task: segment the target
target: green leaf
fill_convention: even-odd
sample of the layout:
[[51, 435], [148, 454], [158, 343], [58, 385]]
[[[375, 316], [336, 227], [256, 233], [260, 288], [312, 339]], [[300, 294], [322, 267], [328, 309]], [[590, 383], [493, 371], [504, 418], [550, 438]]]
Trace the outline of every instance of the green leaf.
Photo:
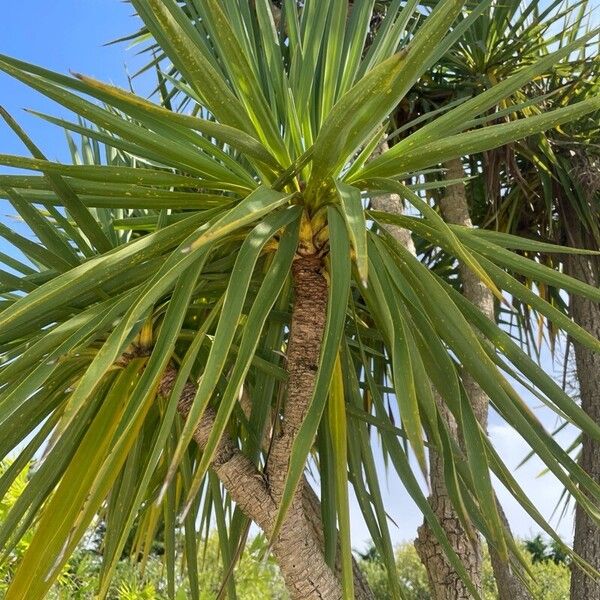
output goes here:
[[360, 189], [349, 186], [341, 182], [336, 182], [341, 211], [347, 226], [350, 238], [356, 257], [356, 262], [359, 275], [362, 282], [366, 284], [368, 277], [367, 234], [367, 227]]
[[4, 340], [4, 334], [11, 335], [23, 325], [49, 313], [52, 309], [64, 307], [64, 301], [66, 297], [72, 301], [80, 295], [95, 288], [119, 273], [137, 267], [144, 261], [154, 256], [159, 255], [178, 244], [204, 221], [203, 215], [192, 215], [183, 221], [165, 228], [153, 234], [146, 236], [123, 247], [119, 247], [104, 255], [93, 259], [55, 278], [28, 295], [20, 299], [9, 308], [0, 313], [0, 330], [4, 333], [0, 337]]
[[391, 287], [387, 275], [379, 261], [380, 256], [374, 256], [373, 265], [378, 280], [372, 284], [379, 302], [387, 306], [391, 320], [391, 329], [387, 331], [391, 338], [389, 342], [392, 356], [391, 365], [391, 371], [396, 398], [405, 432], [413, 450], [425, 479], [428, 480], [428, 471], [423, 440], [423, 430], [413, 364], [413, 359], [409, 339], [410, 335], [400, 307], [396, 300], [394, 291]]
[[[178, 249], [169, 256], [146, 285], [124, 317], [117, 325], [76, 387], [66, 411], [65, 418], [70, 418], [93, 391], [97, 383], [125, 349], [140, 326], [140, 321], [148, 309], [156, 303], [163, 295], [171, 290], [176, 280], [184, 271], [207, 251], [211, 245], [237, 229], [253, 222], [289, 201], [289, 197], [271, 190], [260, 188], [229, 211], [222, 217], [204, 225], [200, 236], [196, 233], [192, 234], [179, 245]], [[165, 228], [153, 235], [165, 232], [169, 228]], [[152, 238], [152, 234], [142, 239]]]
[[452, 547], [445, 532], [422, 491], [410, 465], [408, 458], [395, 437], [386, 432], [381, 434], [385, 441], [386, 447], [395, 469], [408, 493], [424, 516], [428, 524], [444, 552], [447, 559], [475, 599], [481, 600], [481, 597], [474, 586], [467, 572], [463, 563]]
[[[391, 192], [400, 194], [402, 198], [408, 200], [415, 208], [421, 212], [442, 239], [448, 243], [457, 259], [461, 260], [470, 270], [474, 272], [497, 297], [502, 300], [502, 295], [494, 282], [480, 265], [472, 254], [459, 239], [445, 221], [434, 209], [430, 207], [427, 201], [416, 194], [401, 183], [386, 179], [378, 179], [368, 183], [373, 187]], [[383, 212], [384, 217], [390, 217]]]
[[27, 158], [13, 155], [0, 154], [0, 164], [9, 167], [54, 173], [71, 178], [102, 183], [109, 182], [120, 184], [151, 185], [169, 187], [197, 187], [199, 182], [197, 178], [176, 174], [172, 171], [160, 170], [152, 170], [148, 168], [136, 167], [101, 165], [71, 165], [58, 163], [45, 160]]
[[600, 97], [595, 97], [541, 114], [497, 125], [493, 125], [426, 143], [407, 153], [397, 145], [372, 161], [348, 183], [356, 184], [366, 179], [397, 176], [407, 173], [424, 169], [458, 157], [484, 152], [578, 119], [600, 109]]
[[533, 384], [564, 414], [579, 427], [593, 437], [600, 437], [600, 428], [581, 408], [578, 404], [573, 401], [560, 386], [513, 341], [510, 336], [479, 312], [460, 294], [450, 286], [445, 285], [446, 290], [456, 303], [463, 313], [495, 346], [501, 349], [503, 354], [526, 376], [528, 381]]
[[[135, 296], [135, 291], [123, 295], [115, 301], [106, 302], [81, 315], [58, 327], [47, 335], [48, 339], [43, 339], [16, 359], [14, 363], [1, 373], [2, 379], [8, 382], [20, 372], [22, 377], [14, 379], [14, 383], [6, 385], [0, 393], [0, 426], [8, 427], [10, 423], [16, 424], [19, 411], [33, 393], [43, 385], [52, 374], [62, 369], [62, 361], [79, 346], [90, 339], [98, 331], [103, 332], [110, 328], [114, 321], [124, 314]], [[34, 367], [28, 374], [25, 369], [34, 362]], [[63, 332], [73, 331], [71, 335], [64, 335]], [[64, 341], [59, 344], [60, 335]]]
[[595, 255], [600, 255], [600, 252], [543, 242], [535, 239], [534, 240], [498, 231], [475, 228], [468, 228], [456, 225], [450, 224], [449, 227], [462, 235], [470, 235], [509, 250], [516, 250], [555, 254], [574, 254], [594, 256]]
[[17, 233], [3, 223], [0, 223], [0, 236], [14, 246], [30, 259], [38, 262], [47, 267], [55, 269], [60, 272], [68, 271], [72, 266], [60, 256], [44, 247]]
[[[182, 170], [215, 180], [223, 179], [227, 181], [234, 180], [250, 189], [250, 176], [241, 177], [236, 168], [232, 171], [203, 152], [198, 152], [198, 148], [180, 135], [175, 139], [173, 135], [166, 136], [155, 126], [152, 131], [82, 98], [47, 80], [16, 68], [0, 59], [0, 69], [59, 103], [84, 118], [94, 123], [100, 128], [115, 135], [105, 138], [110, 146], [129, 148], [132, 154], [145, 156], [157, 162], [174, 166]], [[48, 175], [55, 187], [58, 195], [76, 209], [75, 195], [65, 182], [53, 175]], [[201, 136], [196, 136], [196, 143], [206, 141]], [[98, 227], [92, 216], [88, 213], [88, 218]], [[88, 129], [88, 134], [98, 136], [102, 133], [96, 134]], [[57, 121], [50, 117], [44, 117], [51, 121]], [[169, 152], [165, 153], [165, 147], [169, 147]], [[44, 159], [42, 154], [35, 158]], [[76, 220], [79, 213], [74, 212]], [[82, 220], [82, 227], [86, 224]]]
[[[162, 415], [161, 423], [152, 447], [146, 454], [146, 460], [135, 491], [128, 506], [123, 508], [123, 517], [117, 532], [117, 537], [111, 547], [107, 549], [100, 584], [100, 597], [107, 593], [111, 581], [111, 577], [119, 561], [138, 510], [157, 466], [171, 430], [177, 411], [177, 406], [199, 352], [208, 332], [222, 308], [222, 302], [219, 300], [201, 325], [182, 362], [170, 397]], [[179, 284], [185, 283], [183, 278]]]
[[494, 544], [495, 549], [503, 560], [508, 561], [508, 552], [504, 537], [504, 528], [498, 510], [495, 493], [492, 484], [489, 466], [483, 440], [484, 435], [474, 413], [469, 400], [464, 393], [460, 395], [461, 407], [461, 427], [469, 468], [472, 473], [473, 481], [477, 482], [474, 492], [479, 501], [479, 507], [490, 529], [491, 537], [490, 541]]
[[[544, 429], [526, 405], [498, 370], [487, 354], [466, 320], [460, 313], [456, 306], [442, 289], [441, 284], [433, 274], [387, 234], [385, 238], [396, 255], [401, 259], [398, 264], [414, 289], [419, 290], [419, 296], [438, 332], [442, 336], [465, 367], [489, 397], [491, 402], [503, 418], [521, 433], [559, 480], [580, 499], [593, 518], [597, 518], [596, 511], [574, 483], [575, 480], [594, 497], [600, 494], [600, 488]], [[453, 399], [445, 394], [448, 405], [459, 420], [461, 414], [456, 409]], [[444, 395], [446, 391], [443, 387], [439, 392]]]
[[[206, 12], [211, 29], [214, 34], [214, 42], [219, 50], [220, 58], [226, 63], [231, 81], [243, 103], [253, 125], [263, 142], [270, 148], [281, 164], [287, 165], [290, 161], [288, 153], [281, 138], [279, 127], [263, 93], [262, 87], [249, 61], [248, 56], [240, 44], [240, 36], [236, 36], [231, 25], [231, 20], [225, 13], [218, 0], [205, 0], [203, 8]], [[268, 73], [262, 76], [269, 78]]]
[[322, 91], [320, 95], [320, 114], [322, 119], [327, 117], [337, 98], [338, 81], [341, 73], [342, 57], [344, 46], [344, 34], [346, 29], [348, 16], [348, 0], [330, 0], [329, 5], [329, 17], [327, 29], [328, 34], [324, 41], [326, 45], [324, 52], [324, 63], [322, 71]]
[[338, 93], [338, 97], [348, 91], [355, 81], [370, 25], [375, 0], [367, 0], [354, 6], [351, 12], [348, 25], [346, 29], [344, 44], [344, 49], [342, 55], [342, 65], [339, 71], [340, 79]]
[[532, 280], [545, 283], [600, 303], [600, 289], [585, 283], [565, 274], [497, 246], [474, 236], [464, 236], [464, 241], [492, 262], [507, 268], [516, 273], [530, 277]]
[[[71, 266], [76, 266], [80, 262], [76, 254], [65, 238], [41, 215], [39, 211], [24, 199], [19, 193], [12, 189], [8, 188], [6, 192], [12, 205], [38, 238], [48, 250], [65, 261]], [[2, 185], [1, 177], [0, 179], [0, 185]]]
[[296, 194], [288, 195], [281, 193], [263, 186], [261, 186], [219, 220], [191, 245], [190, 250], [192, 251], [238, 228], [255, 221], [295, 199]]
[[347, 452], [348, 434], [343, 375], [339, 351], [335, 363], [329, 394], [328, 409], [329, 416], [328, 420], [330, 428], [333, 451], [337, 508], [341, 545], [342, 583], [344, 598], [350, 600], [354, 599], [354, 586], [353, 559], [351, 541], [351, 529], [348, 490], [348, 463]]
[[[349, 462], [350, 478], [371, 536], [382, 557], [387, 569], [388, 580], [394, 600], [402, 598], [399, 581], [396, 575], [396, 565], [394, 551], [388, 524], [388, 520], [372, 449], [369, 429], [361, 423], [359, 427], [359, 448], [355, 436], [351, 434], [348, 439], [349, 447]], [[364, 409], [358, 386], [358, 377], [349, 359], [349, 353], [347, 345], [343, 354], [346, 388], [355, 405], [346, 405], [350, 416], [356, 416], [352, 409], [356, 409], [365, 420], [379, 427], [387, 425], [396, 433], [389, 420], [383, 421], [375, 417], [368, 416]], [[375, 398], [375, 402], [381, 403], [380, 393], [373, 380], [360, 335], [357, 331], [361, 359], [369, 389]], [[363, 471], [368, 489], [361, 484]], [[369, 509], [372, 502], [375, 514]]]

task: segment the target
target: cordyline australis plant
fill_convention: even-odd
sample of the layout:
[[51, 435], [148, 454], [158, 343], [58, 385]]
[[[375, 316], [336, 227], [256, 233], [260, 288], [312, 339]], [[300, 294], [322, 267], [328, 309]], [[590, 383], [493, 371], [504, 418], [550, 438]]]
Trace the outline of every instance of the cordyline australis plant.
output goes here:
[[[492, 472], [545, 531], [559, 539], [518, 486], [476, 418], [462, 386], [465, 373], [479, 384], [500, 416], [517, 430], [596, 522], [600, 488], [547, 433], [505, 377], [517, 373], [537, 389], [549, 406], [592, 438], [600, 439], [600, 428], [506, 334], [392, 236], [389, 226], [401, 226], [450, 253], [502, 299], [504, 288], [517, 298], [520, 289], [511, 273], [529, 276], [599, 302], [600, 291], [511, 251], [579, 252], [508, 235], [449, 225], [410, 184], [429, 170], [461, 156], [482, 152], [599, 110], [598, 97], [523, 119], [481, 128], [478, 118], [585, 42], [575, 41], [426, 123], [370, 161], [382, 141], [387, 118], [420, 76], [458, 40], [489, 3], [467, 12], [462, 1], [446, 0], [423, 17], [414, 2], [391, 2], [378, 29], [367, 39], [375, 2], [318, 1], [286, 2], [276, 24], [269, 2], [133, 0], [132, 4], [181, 77], [170, 83], [195, 106], [191, 115], [170, 111], [168, 96], [161, 106], [83, 76], [68, 77], [1, 55], [0, 68], [82, 117], [77, 123], [43, 117], [84, 136], [90, 164], [65, 165], [49, 162], [9, 115], [3, 114], [34, 158], [0, 155], [1, 165], [36, 171], [40, 175], [0, 175], [2, 192], [36, 236], [28, 240], [2, 224], [0, 231], [29, 261], [3, 255], [0, 324], [0, 457], [19, 447], [18, 458], [0, 479], [1, 494], [42, 447], [45, 452], [26, 488], [0, 528], [0, 543], [5, 557], [30, 527], [36, 531], [8, 589], [7, 600], [43, 598], [89, 525], [102, 520], [106, 529], [99, 596], [104, 597], [127, 540], [144, 556], [159, 528], [164, 534], [169, 593], [175, 595], [175, 532], [182, 528], [192, 596], [197, 599], [198, 530], [217, 525], [226, 571], [231, 572], [253, 522], [265, 531], [293, 599], [373, 597], [352, 558], [347, 488], [352, 485], [374, 542], [387, 566], [394, 597], [401, 597], [371, 434], [375, 430], [388, 461], [420, 509], [448, 559], [475, 599], [480, 597], [431, 509], [407, 454], [409, 448], [422, 472], [427, 472], [426, 447], [442, 457], [446, 488], [461, 522], [472, 537], [479, 530], [505, 563], [522, 559], [501, 519], [491, 483]], [[420, 216], [410, 217], [369, 210], [371, 198], [398, 193]], [[599, 341], [563, 318], [558, 324], [584, 345], [599, 350]], [[461, 446], [447, 428], [446, 410], [454, 416], [464, 441]], [[320, 499], [304, 475], [309, 463], [319, 479]], [[224, 583], [222, 594], [235, 595], [232, 581]], [[100, 143], [110, 148], [100, 165]], [[579, 569], [591, 568], [574, 555]]]

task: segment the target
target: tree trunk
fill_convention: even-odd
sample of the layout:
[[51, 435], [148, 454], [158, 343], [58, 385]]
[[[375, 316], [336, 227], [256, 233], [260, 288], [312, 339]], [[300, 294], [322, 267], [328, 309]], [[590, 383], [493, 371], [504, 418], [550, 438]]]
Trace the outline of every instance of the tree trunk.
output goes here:
[[[498, 592], [498, 596], [499, 600], [530, 600], [532, 597], [519, 575], [514, 572], [512, 565], [504, 562], [493, 548], [490, 548], [490, 556], [495, 580]], [[505, 528], [510, 531], [508, 521], [502, 508], [496, 498], [498, 511]], [[526, 575], [521, 571], [521, 578]]]
[[[470, 536], [462, 526], [448, 494], [444, 480], [443, 461], [434, 450], [429, 450], [431, 494], [429, 500], [433, 510], [446, 534], [452, 547], [463, 563], [471, 580], [478, 591], [482, 589], [481, 571], [482, 565], [482, 553], [481, 542], [478, 536]], [[460, 577], [449, 563], [443, 550], [426, 521], [419, 527], [415, 547], [422, 562], [426, 568], [432, 597], [436, 600], [469, 600], [472, 596]], [[450, 435], [459, 440], [458, 428], [454, 418], [446, 408], [440, 396], [436, 392], [436, 400]]]
[[[314, 257], [299, 257], [293, 266], [295, 296], [287, 358], [287, 366], [289, 374], [287, 400], [279, 432], [274, 440], [265, 475], [259, 473], [255, 466], [241, 451], [234, 440], [225, 435], [220, 444], [211, 467], [242, 512], [259, 526], [268, 536], [272, 534], [287, 472], [292, 444], [305, 416], [312, 396], [327, 314], [328, 286], [323, 276], [321, 259]], [[278, 563], [292, 600], [338, 600], [342, 598], [339, 565], [333, 571], [326, 563], [323, 550], [323, 537], [319, 499], [303, 478], [279, 534], [273, 544], [273, 553]], [[201, 448], [205, 445], [214, 422], [215, 414], [208, 408], [193, 437]], [[359, 600], [372, 600], [373, 596], [358, 567], [355, 563], [355, 598]], [[178, 408], [183, 418], [187, 418], [196, 390], [196, 385], [190, 381], [185, 387]], [[159, 390], [162, 395], [170, 395], [177, 372], [171, 368], [165, 374]]]
[[[466, 569], [477, 589], [481, 590], [482, 547], [479, 536], [472, 537], [464, 530], [448, 496], [444, 481], [443, 462], [435, 453], [430, 452], [431, 504], [454, 549], [465, 565]], [[419, 529], [415, 544], [418, 553], [426, 567], [433, 595], [436, 600], [459, 600], [471, 598], [470, 594], [456, 572], [449, 564], [441, 547], [425, 522]], [[532, 598], [523, 583], [513, 571], [511, 565], [504, 562], [491, 547], [490, 552], [500, 600], [526, 600]], [[445, 220], [449, 223], [472, 227], [464, 183], [448, 186], [445, 196], [440, 201], [440, 207]], [[494, 300], [491, 292], [470, 269], [461, 264], [459, 268], [464, 295], [490, 319], [494, 320]], [[468, 373], [463, 373], [462, 381], [475, 415], [483, 429], [487, 431], [488, 399], [483, 391]], [[447, 171], [446, 176], [448, 180], [464, 178], [464, 170], [460, 159], [455, 159], [446, 164]], [[448, 410], [442, 410], [449, 432], [462, 444], [455, 419]], [[510, 528], [500, 509], [505, 527]], [[442, 402], [438, 396], [438, 406]]]
[[[315, 537], [319, 542], [320, 547], [324, 549], [325, 541], [320, 500], [304, 475], [302, 484], [304, 512], [308, 521], [309, 521]], [[354, 577], [354, 584], [355, 598], [363, 600], [374, 600], [374, 596], [369, 587], [368, 583], [357, 562], [353, 557], [352, 561]], [[341, 580], [342, 573], [341, 552], [340, 539], [338, 535], [335, 570], [336, 577]], [[240, 401], [240, 406], [245, 415], [249, 417], [251, 413], [252, 401], [246, 394], [242, 394]], [[270, 433], [264, 432], [262, 441], [263, 451], [268, 452], [270, 444]]]
[[[600, 354], [574, 342], [577, 376], [582, 408], [596, 423], [600, 423]], [[600, 530], [585, 511], [577, 504], [575, 522], [574, 551], [600, 572]], [[571, 294], [570, 304], [572, 316], [575, 322], [595, 337], [600, 340], [600, 305], [593, 301]], [[571, 255], [566, 259], [565, 269], [568, 274], [595, 287], [600, 287], [600, 262], [596, 256]], [[571, 584], [571, 600], [600, 600], [600, 582], [591, 578], [580, 569], [573, 565]], [[596, 482], [600, 482], [600, 444], [584, 434], [580, 462], [581, 466]], [[566, 209], [564, 211], [568, 232], [568, 242], [572, 247], [599, 249], [588, 237], [573, 210]]]

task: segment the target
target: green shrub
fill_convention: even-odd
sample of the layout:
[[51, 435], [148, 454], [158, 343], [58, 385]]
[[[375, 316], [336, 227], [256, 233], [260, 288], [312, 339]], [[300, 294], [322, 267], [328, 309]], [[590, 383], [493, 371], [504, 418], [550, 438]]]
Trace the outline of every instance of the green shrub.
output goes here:
[[[556, 561], [552, 555], [546, 560], [532, 560], [531, 569], [535, 578], [532, 584], [532, 589], [534, 600], [569, 600], [570, 570], [564, 561]], [[402, 583], [406, 600], [431, 600], [426, 572], [412, 544], [407, 543], [399, 546], [396, 552], [397, 575]], [[384, 567], [376, 552], [369, 550], [360, 561], [360, 565], [367, 578], [377, 600], [391, 600], [392, 596], [389, 588], [387, 575]], [[485, 550], [483, 569], [483, 590], [484, 600], [498, 600], [498, 595], [489, 554]], [[524, 547], [524, 555], [531, 560], [531, 556]]]

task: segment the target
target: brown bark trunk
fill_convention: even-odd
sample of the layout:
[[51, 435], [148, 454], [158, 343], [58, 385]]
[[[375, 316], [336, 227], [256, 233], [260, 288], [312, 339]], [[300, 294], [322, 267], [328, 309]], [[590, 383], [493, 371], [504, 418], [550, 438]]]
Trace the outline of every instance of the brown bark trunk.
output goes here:
[[[304, 475], [302, 484], [304, 513], [311, 526], [314, 536], [319, 542], [320, 547], [324, 550], [325, 540], [322, 519], [322, 514], [320, 500]], [[355, 599], [358, 600], [374, 600], [373, 594], [364, 575], [354, 557], [352, 561], [353, 566]], [[240, 400], [240, 407], [248, 418], [250, 416], [252, 403], [250, 397], [244, 393]], [[341, 554], [340, 542], [338, 537], [338, 546], [336, 555], [335, 574], [341, 580], [342, 573]], [[262, 444], [264, 452], [268, 452], [270, 444], [270, 432], [264, 432]]]
[[[293, 313], [286, 358], [288, 375], [287, 390], [287, 397], [279, 430], [275, 435], [266, 471], [270, 485], [277, 500], [281, 497], [287, 474], [292, 445], [307, 413], [311, 401], [317, 374], [320, 356], [322, 339], [326, 324], [328, 296], [328, 285], [322, 273], [322, 260], [319, 256], [299, 257], [292, 266], [295, 292]], [[301, 494], [297, 494], [296, 500], [300, 501]]]
[[[454, 549], [462, 560], [476, 588], [481, 591], [482, 548], [480, 537], [473, 539], [463, 528], [453, 508], [445, 487], [442, 461], [433, 451], [430, 455], [430, 472], [432, 493], [430, 501]], [[419, 530], [415, 544], [418, 553], [426, 567], [433, 595], [438, 600], [460, 600], [472, 597], [445, 557], [445, 555], [426, 522]], [[523, 583], [512, 570], [512, 566], [504, 561], [490, 547], [490, 553], [500, 600], [526, 600], [531, 597]], [[472, 227], [464, 185], [460, 183], [448, 187], [445, 195], [440, 201], [440, 207], [445, 220], [449, 223]], [[494, 320], [494, 300], [491, 292], [469, 268], [461, 264], [459, 268], [464, 295], [490, 319]], [[488, 401], [486, 395], [469, 374], [463, 373], [463, 384], [477, 420], [487, 431]], [[446, 164], [447, 171], [446, 176], [448, 180], [464, 178], [464, 170], [460, 159], [455, 159]], [[448, 410], [442, 410], [448, 430], [461, 443], [460, 436], [456, 422]], [[508, 523], [500, 509], [505, 527], [509, 529]]]
[[[309, 408], [318, 369], [322, 340], [327, 318], [328, 286], [322, 273], [323, 265], [320, 256], [299, 257], [292, 266], [295, 293], [292, 320], [286, 358], [288, 375], [287, 394], [282, 420], [275, 435], [265, 470], [271, 495], [277, 505], [281, 500], [289, 467], [292, 446]], [[301, 480], [291, 505], [286, 521], [286, 527], [282, 529], [280, 537], [284, 545], [291, 547], [302, 543], [304, 537], [311, 539], [321, 553], [322, 545], [316, 540], [310, 523], [306, 516], [303, 500], [306, 481]], [[296, 579], [287, 584], [289, 591], [296, 598], [341, 598], [340, 582], [326, 564], [326, 571], [321, 575], [326, 581], [326, 595], [321, 596], [314, 586], [305, 587], [304, 582]], [[312, 575], [312, 555], [308, 554], [303, 559], [302, 572], [307, 576]], [[293, 522], [293, 527], [287, 526], [288, 521]]]
[[[322, 550], [310, 527], [309, 523], [302, 512], [291, 510], [273, 546], [273, 552], [292, 598], [301, 598], [325, 600], [341, 598], [338, 581], [325, 562]], [[224, 435], [211, 467], [242, 512], [256, 523], [268, 536], [272, 533], [277, 514], [277, 506], [264, 479], [253, 464], [240, 450], [231, 438]], [[194, 439], [200, 447], [204, 447], [214, 423], [215, 414], [208, 408], [201, 422], [194, 434]], [[187, 417], [196, 392], [196, 386], [190, 383], [186, 387], [178, 406], [179, 412], [183, 418]]]
[[[444, 481], [443, 461], [434, 450], [430, 450], [430, 476], [431, 492], [429, 501], [452, 547], [463, 563], [471, 580], [478, 591], [482, 589], [481, 573], [482, 561], [482, 551], [480, 539], [469, 536], [462, 526], [450, 499]], [[418, 531], [415, 547], [420, 558], [426, 568], [432, 597], [436, 600], [469, 600], [472, 596], [460, 577], [449, 563], [443, 550], [428, 524], [425, 521]], [[436, 393], [436, 399], [450, 435], [459, 440], [458, 428], [454, 418], [445, 407], [441, 398]]]
[[[600, 354], [574, 342], [577, 376], [582, 407], [595, 422], [600, 423]], [[575, 522], [574, 551], [600, 572], [600, 528], [592, 521], [587, 512], [577, 504]], [[575, 295], [571, 295], [571, 310], [574, 321], [600, 340], [600, 304]], [[568, 274], [595, 287], [600, 286], [600, 262], [596, 256], [568, 256], [564, 267]], [[600, 600], [600, 582], [587, 575], [580, 569], [573, 565], [571, 584], [571, 600]], [[600, 483], [600, 443], [584, 435], [580, 460], [581, 467], [596, 481]], [[586, 235], [581, 223], [574, 214], [564, 211], [569, 234], [568, 244], [574, 247], [598, 249]]]
[[[287, 400], [279, 432], [274, 442], [265, 475], [259, 473], [254, 465], [227, 435], [223, 437], [211, 467], [240, 509], [268, 535], [272, 533], [287, 471], [291, 446], [306, 414], [312, 395], [321, 348], [321, 342], [326, 321], [328, 293], [327, 283], [321, 272], [321, 260], [314, 257], [298, 258], [293, 267], [295, 299], [287, 358], [289, 376]], [[279, 565], [292, 599], [338, 600], [342, 597], [338, 565], [334, 573], [326, 563], [323, 551], [323, 536], [319, 500], [304, 478], [279, 534], [273, 545], [273, 553]], [[193, 437], [201, 448], [205, 445], [214, 422], [214, 412], [208, 408]], [[373, 596], [361, 572], [355, 563], [355, 599], [372, 600]], [[188, 414], [197, 387], [191, 382], [186, 385], [178, 407], [180, 414], [185, 418]], [[172, 389], [177, 372], [171, 368], [164, 376], [160, 392], [167, 396]]]

